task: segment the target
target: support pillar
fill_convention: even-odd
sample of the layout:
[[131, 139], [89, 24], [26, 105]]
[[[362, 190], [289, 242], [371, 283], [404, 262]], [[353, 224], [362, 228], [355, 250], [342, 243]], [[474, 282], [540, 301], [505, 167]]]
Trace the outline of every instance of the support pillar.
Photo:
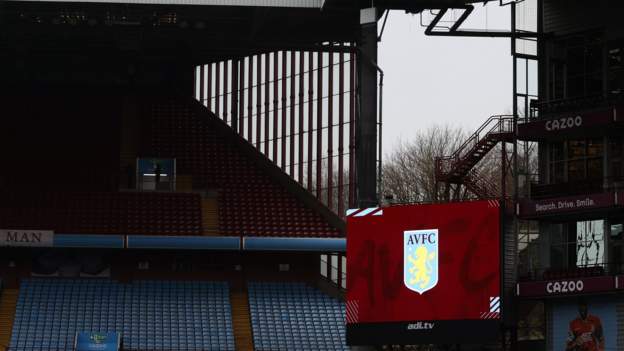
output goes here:
[[360, 10], [360, 36], [358, 44], [359, 52], [357, 63], [357, 83], [359, 117], [356, 122], [356, 155], [357, 203], [360, 208], [373, 207], [378, 205], [376, 164], [377, 158], [377, 64], [377, 8], [368, 8]]

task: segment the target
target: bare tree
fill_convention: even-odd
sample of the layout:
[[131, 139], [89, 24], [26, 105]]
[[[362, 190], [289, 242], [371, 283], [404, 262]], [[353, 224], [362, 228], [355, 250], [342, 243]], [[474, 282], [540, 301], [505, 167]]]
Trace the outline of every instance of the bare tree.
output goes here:
[[[465, 186], [444, 184], [439, 183], [436, 179], [436, 158], [453, 154], [467, 138], [470, 134], [461, 128], [446, 126], [434, 126], [428, 129], [417, 132], [410, 141], [402, 141], [392, 153], [386, 156], [383, 171], [381, 192], [384, 197], [389, 196], [397, 203], [416, 202], [434, 202], [447, 201], [451, 199], [462, 200], [476, 197]], [[490, 184], [498, 184], [500, 179], [500, 153], [495, 147], [475, 168], [473, 174], [477, 173]]]
[[446, 126], [434, 126], [428, 129], [417, 132], [410, 141], [401, 141], [393, 152], [385, 157], [382, 180], [382, 196], [391, 196], [395, 202], [417, 202], [440, 201], [444, 198], [445, 191], [438, 186], [435, 176], [435, 158], [452, 154], [466, 139], [467, 134], [463, 129]]

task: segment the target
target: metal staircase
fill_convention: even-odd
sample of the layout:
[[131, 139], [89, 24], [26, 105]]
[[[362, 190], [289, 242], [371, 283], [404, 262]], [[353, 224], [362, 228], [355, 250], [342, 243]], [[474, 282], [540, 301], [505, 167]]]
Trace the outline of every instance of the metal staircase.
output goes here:
[[474, 133], [450, 156], [437, 157], [435, 161], [436, 165], [435, 169], [436, 181], [449, 184], [459, 184], [463, 185], [480, 198], [492, 198], [500, 196], [500, 187], [479, 174], [474, 168], [499, 142], [512, 142], [514, 137], [513, 116], [503, 115], [491, 116], [475, 133]]

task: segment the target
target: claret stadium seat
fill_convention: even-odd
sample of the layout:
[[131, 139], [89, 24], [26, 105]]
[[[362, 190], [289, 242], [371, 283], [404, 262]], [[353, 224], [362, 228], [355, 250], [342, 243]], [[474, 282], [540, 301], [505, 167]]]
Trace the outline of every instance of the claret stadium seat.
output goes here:
[[151, 138], [149, 144], [142, 147], [159, 157], [176, 157], [177, 169], [180, 174], [192, 175], [194, 187], [216, 190], [218, 195], [218, 207], [219, 229], [222, 235], [241, 236], [308, 237], [342, 237], [341, 232], [333, 226], [316, 210], [305, 204], [301, 197], [306, 191], [293, 181], [287, 186], [281, 177], [275, 175], [276, 171], [288, 178], [281, 170], [272, 169], [273, 165], [266, 157], [252, 147], [221, 120], [196, 102], [192, 102], [187, 99], [167, 96], [147, 102], [151, 113]]
[[0, 196], [0, 228], [27, 229], [48, 229], [65, 234], [121, 234], [144, 235], [202, 235], [201, 198], [199, 194], [189, 193], [131, 192], [50, 192], [43, 193], [3, 192]]

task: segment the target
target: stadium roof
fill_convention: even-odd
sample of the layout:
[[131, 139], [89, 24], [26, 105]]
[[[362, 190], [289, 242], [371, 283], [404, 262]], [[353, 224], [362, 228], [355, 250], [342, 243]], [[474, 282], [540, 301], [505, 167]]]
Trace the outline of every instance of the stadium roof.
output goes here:
[[[241, 6], [264, 7], [280, 7], [303, 8], [320, 8], [324, 1], [322, 0], [64, 0], [63, 3], [112, 3], [135, 4], [154, 4], [177, 5], [200, 5], [223, 6]], [[57, 0], [26, 0], [30, 2], [62, 2]], [[8, 0], [11, 1], [27, 1], [25, 0]]]

